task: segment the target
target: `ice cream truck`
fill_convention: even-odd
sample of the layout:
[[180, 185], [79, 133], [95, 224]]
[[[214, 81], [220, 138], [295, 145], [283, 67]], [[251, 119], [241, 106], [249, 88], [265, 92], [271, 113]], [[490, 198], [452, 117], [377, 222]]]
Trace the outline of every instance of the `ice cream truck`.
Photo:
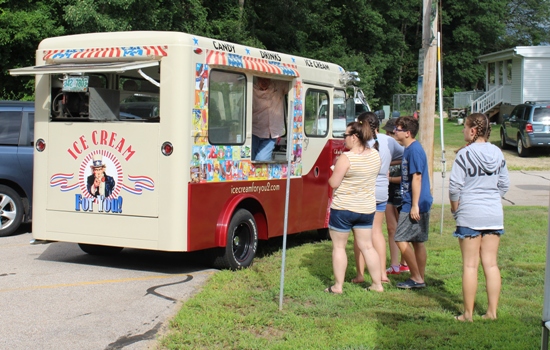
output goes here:
[[[331, 168], [344, 146], [342, 130], [333, 131], [332, 124], [341, 125], [342, 114], [333, 114], [334, 101], [343, 101], [358, 75], [335, 64], [179, 32], [140, 31], [84, 34], [47, 38], [41, 42], [36, 52], [36, 66], [9, 70], [12, 75], [36, 75], [35, 108], [33, 235], [34, 241], [73, 242], [88, 254], [114, 254], [125, 248], [186, 252], [203, 250], [211, 254], [214, 267], [236, 269], [252, 265], [259, 240], [311, 230], [326, 232], [332, 191], [328, 185]], [[259, 161], [252, 159], [253, 99], [254, 80], [258, 78], [268, 78], [289, 87], [284, 99], [284, 134], [277, 139], [271, 159]], [[328, 127], [316, 128], [314, 124], [321, 106], [328, 106]]]

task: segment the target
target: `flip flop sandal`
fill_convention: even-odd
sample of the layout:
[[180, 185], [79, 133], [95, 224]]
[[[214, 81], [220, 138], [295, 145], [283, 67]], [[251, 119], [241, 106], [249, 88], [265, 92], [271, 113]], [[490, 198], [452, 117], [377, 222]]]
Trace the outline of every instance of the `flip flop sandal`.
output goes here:
[[328, 287], [328, 288], [324, 290], [324, 292], [332, 294], [342, 294], [342, 292], [335, 292], [332, 290], [332, 286]]

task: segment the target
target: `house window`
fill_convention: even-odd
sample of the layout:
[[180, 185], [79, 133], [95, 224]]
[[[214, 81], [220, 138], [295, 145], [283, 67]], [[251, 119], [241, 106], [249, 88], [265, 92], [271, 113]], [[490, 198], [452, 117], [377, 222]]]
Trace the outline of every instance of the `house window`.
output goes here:
[[494, 85], [495, 83], [495, 64], [494, 62], [488, 64], [488, 73], [487, 71], [488, 77], [488, 81], [489, 85]]
[[512, 82], [512, 60], [507, 60], [505, 63], [506, 81], [509, 84], [513, 83]]

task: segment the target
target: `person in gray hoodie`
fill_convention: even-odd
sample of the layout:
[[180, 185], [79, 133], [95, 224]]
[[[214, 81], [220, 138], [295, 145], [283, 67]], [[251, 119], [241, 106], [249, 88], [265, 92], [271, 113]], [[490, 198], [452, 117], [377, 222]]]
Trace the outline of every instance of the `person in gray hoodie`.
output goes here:
[[494, 145], [488, 142], [491, 130], [490, 122], [485, 114], [475, 113], [468, 116], [465, 120], [463, 134], [467, 145], [458, 150], [451, 172], [449, 186], [449, 195], [451, 206], [451, 211], [456, 221], [456, 229], [453, 236], [458, 237], [463, 261], [463, 272], [462, 279], [463, 285], [464, 313], [454, 318], [459, 321], [473, 321], [473, 312], [477, 287], [478, 268], [480, 260], [485, 274], [488, 303], [487, 312], [482, 317], [486, 319], [496, 319], [501, 285], [501, 279], [497, 259], [500, 236], [504, 233], [503, 220], [503, 212], [501, 199], [508, 190], [510, 184], [506, 162], [500, 149]]

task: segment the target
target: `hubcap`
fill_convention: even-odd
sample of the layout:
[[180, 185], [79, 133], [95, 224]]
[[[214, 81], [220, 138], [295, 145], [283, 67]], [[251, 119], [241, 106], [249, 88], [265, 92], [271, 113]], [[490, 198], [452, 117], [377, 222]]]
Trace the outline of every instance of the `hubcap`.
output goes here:
[[241, 224], [235, 228], [233, 239], [233, 252], [235, 257], [238, 261], [242, 261], [246, 259], [248, 255], [249, 251], [251, 228], [246, 224]]
[[16, 209], [14, 201], [10, 197], [5, 195], [3, 196], [0, 195], [0, 229], [4, 229], [10, 226], [14, 221], [16, 214]]

